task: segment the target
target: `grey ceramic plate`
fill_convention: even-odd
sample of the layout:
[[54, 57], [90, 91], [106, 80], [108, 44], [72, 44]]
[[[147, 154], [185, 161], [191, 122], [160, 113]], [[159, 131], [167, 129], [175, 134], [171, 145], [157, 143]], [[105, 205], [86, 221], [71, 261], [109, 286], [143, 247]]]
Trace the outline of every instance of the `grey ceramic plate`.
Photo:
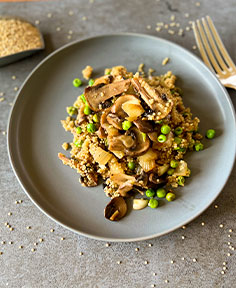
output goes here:
[[[102, 240], [117, 241], [135, 241], [153, 238], [167, 233], [174, 230], [190, 221], [203, 212], [219, 194], [227, 180], [233, 165], [236, 150], [235, 119], [233, 109], [227, 92], [219, 83], [216, 78], [205, 66], [200, 60], [184, 49], [172, 43], [162, 39], [145, 35], [129, 34], [119, 34], [92, 38], [70, 44], [56, 51], [39, 64], [29, 76], [23, 85], [14, 104], [9, 121], [8, 136], [8, 145], [11, 162], [14, 170], [23, 188], [35, 204], [50, 217], [67, 228], [86, 236]], [[130, 71], [136, 71], [139, 63], [145, 63], [147, 67], [155, 68], [158, 74], [171, 70], [179, 77], [178, 83], [184, 91], [184, 101], [201, 120], [200, 130], [204, 133], [209, 127], [217, 130], [217, 137], [213, 140], [203, 140], [206, 149], [202, 152], [189, 154], [187, 158], [192, 172], [192, 177], [187, 181], [187, 185], [178, 192], [176, 201], [169, 203], [163, 203], [157, 210], [148, 208], [140, 211], [130, 211], [122, 221], [116, 223], [106, 220], [103, 215], [103, 210], [109, 200], [105, 195], [101, 186], [96, 188], [83, 188], [78, 181], [79, 177], [76, 172], [63, 165], [57, 158], [57, 152], [63, 152], [61, 144], [72, 139], [70, 134], [65, 132], [59, 121], [66, 117], [65, 107], [72, 104], [83, 88], [74, 88], [72, 84], [73, 77], [81, 77], [81, 70], [87, 65], [93, 66], [96, 74], [103, 74], [104, 68], [116, 65], [125, 65]], [[169, 57], [171, 61], [165, 66], [161, 66], [162, 58]]]

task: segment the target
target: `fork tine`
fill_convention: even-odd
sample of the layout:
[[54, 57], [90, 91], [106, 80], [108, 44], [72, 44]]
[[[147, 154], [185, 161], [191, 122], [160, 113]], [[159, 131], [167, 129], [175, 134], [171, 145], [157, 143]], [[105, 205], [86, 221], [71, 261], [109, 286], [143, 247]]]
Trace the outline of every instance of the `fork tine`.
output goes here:
[[222, 73], [221, 69], [216, 61], [214, 56], [209, 45], [203, 28], [200, 22], [200, 20], [197, 20], [197, 25], [200, 33], [201, 39], [202, 37], [203, 44], [207, 53], [209, 60], [210, 60], [213, 67], [218, 74], [220, 74]]
[[208, 59], [207, 55], [204, 49], [202, 41], [196, 26], [196, 24], [197, 23], [193, 22], [192, 26], [195, 37], [196, 42], [201, 55], [203, 60], [208, 67], [212, 70], [213, 70], [212, 66]]
[[210, 16], [206, 16], [207, 20], [212, 33], [218, 46], [220, 51], [225, 59], [229, 67], [233, 69], [236, 69], [235, 65], [234, 64], [225, 47], [216, 29]]
[[212, 49], [214, 53], [216, 58], [220, 65], [223, 70], [228, 70], [228, 68], [225, 63], [217, 48], [217, 47], [214, 41], [211, 33], [208, 26], [206, 21], [205, 18], [202, 18], [202, 22], [207, 36], [211, 46], [211, 50]]

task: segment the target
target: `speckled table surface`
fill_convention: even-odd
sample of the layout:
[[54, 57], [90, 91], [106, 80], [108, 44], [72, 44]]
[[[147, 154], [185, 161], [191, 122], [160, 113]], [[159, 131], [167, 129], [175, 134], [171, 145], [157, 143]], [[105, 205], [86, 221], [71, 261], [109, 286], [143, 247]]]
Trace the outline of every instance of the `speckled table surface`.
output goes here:
[[[37, 23], [44, 35], [47, 49], [40, 54], [0, 69], [0, 94], [4, 98], [0, 105], [0, 151], [1, 155], [0, 168], [0, 287], [23, 287], [27, 288], [42, 287], [118, 287], [235, 287], [236, 279], [236, 255], [234, 249], [236, 245], [236, 169], [235, 167], [224, 189], [214, 204], [184, 229], [180, 229], [168, 235], [148, 241], [132, 243], [104, 243], [79, 236], [61, 227], [48, 218], [34, 206], [24, 193], [13, 173], [8, 159], [5, 133], [11, 105], [16, 95], [16, 91], [28, 74], [46, 55], [65, 44], [73, 40], [103, 33], [116, 32], [137, 32], [150, 34], [165, 38], [177, 43], [199, 55], [197, 50], [193, 50], [194, 40], [192, 30], [188, 31], [189, 22], [208, 14], [212, 17], [232, 58], [236, 63], [236, 52], [235, 21], [236, 9], [235, 0], [222, 1], [218, 0], [213, 1], [163, 0], [133, 1], [99, 0], [92, 1], [80, 0], [56, 1], [24, 3], [0, 3], [0, 14], [8, 14], [20, 16]], [[157, 22], [171, 23], [171, 15], [175, 15], [175, 22], [180, 24], [179, 28], [173, 27], [174, 32], [184, 28], [183, 36], [169, 34], [165, 28], [159, 32], [155, 30]], [[232, 101], [236, 106], [236, 91], [229, 90]], [[11, 76], [16, 76], [15, 81]]]

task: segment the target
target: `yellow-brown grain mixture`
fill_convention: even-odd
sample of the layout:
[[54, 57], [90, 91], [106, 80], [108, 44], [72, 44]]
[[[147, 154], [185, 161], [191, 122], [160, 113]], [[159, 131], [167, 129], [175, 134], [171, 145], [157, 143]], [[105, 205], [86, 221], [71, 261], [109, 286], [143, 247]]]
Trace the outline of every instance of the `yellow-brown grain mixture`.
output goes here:
[[[85, 186], [97, 186], [99, 177], [103, 179], [106, 195], [112, 198], [129, 197], [135, 191], [143, 194], [146, 189], [156, 189], [163, 186], [169, 188], [173, 187], [184, 186], [184, 178], [190, 176], [190, 171], [186, 163], [183, 159], [186, 152], [193, 149], [202, 137], [198, 132], [199, 118], [193, 118], [190, 109], [184, 106], [181, 94], [181, 89], [175, 86], [176, 76], [169, 71], [164, 75], [153, 77], [151, 73], [146, 77], [142, 70], [144, 65], [140, 65], [137, 73], [128, 72], [125, 67], [121, 66], [105, 69], [105, 75], [96, 79], [92, 86], [87, 86], [83, 94], [78, 97], [73, 106], [67, 107], [68, 117], [61, 121], [65, 130], [73, 133], [73, 140], [70, 144], [70, 158], [61, 153], [57, 154], [63, 163], [76, 170], [81, 176], [81, 184]], [[119, 214], [119, 209], [115, 208], [111, 214]], [[113, 215], [111, 220], [120, 220]]]
[[0, 57], [1, 57], [28, 50], [33, 49], [41, 48], [43, 45], [40, 34], [37, 28], [29, 23], [19, 19], [2, 18], [0, 21]]

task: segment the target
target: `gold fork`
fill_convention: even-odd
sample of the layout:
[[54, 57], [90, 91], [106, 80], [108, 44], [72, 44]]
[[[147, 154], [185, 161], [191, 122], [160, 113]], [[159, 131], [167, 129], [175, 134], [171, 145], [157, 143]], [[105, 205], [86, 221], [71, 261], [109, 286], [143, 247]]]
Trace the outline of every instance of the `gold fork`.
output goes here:
[[193, 23], [193, 29], [197, 45], [203, 59], [205, 63], [216, 75], [221, 83], [226, 87], [236, 89], [236, 67], [225, 48], [223, 43], [213, 23], [212, 19], [208, 16]]

